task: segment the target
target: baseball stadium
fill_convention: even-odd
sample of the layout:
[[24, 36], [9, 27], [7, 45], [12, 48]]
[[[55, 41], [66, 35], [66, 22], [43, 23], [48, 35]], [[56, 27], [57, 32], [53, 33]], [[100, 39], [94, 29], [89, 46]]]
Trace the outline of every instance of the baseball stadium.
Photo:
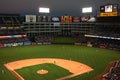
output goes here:
[[[113, 1], [109, 0], [94, 4], [94, 0], [92, 3], [87, 0], [88, 2], [78, 0], [79, 4], [76, 2], [70, 1], [70, 3], [66, 1], [63, 3], [64, 1], [57, 2], [55, 1], [37, 1], [39, 0], [31, 1], [26, 1], [17, 2], [13, 0], [10, 3], [9, 0], [0, 1], [0, 7], [1, 5], [0, 12], [0, 80], [120, 80], [120, 12], [119, 1]], [[80, 4], [82, 5], [81, 9], [81, 13], [77, 14], [77, 11], [75, 12], [76, 9], [73, 10], [75, 7], [71, 7], [71, 10], [66, 10], [74, 3], [77, 8]], [[33, 8], [39, 3], [39, 11], [37, 13]], [[27, 8], [20, 8], [14, 5], [13, 2], [19, 5], [22, 5]], [[91, 7], [84, 7], [83, 3], [87, 5], [91, 3]], [[5, 5], [10, 6], [11, 10], [6, 8]], [[31, 3], [37, 4], [30, 7], [29, 4], [33, 4]], [[57, 11], [53, 12], [55, 10], [54, 7], [56, 7]], [[65, 2], [68, 6], [68, 7], [65, 7]], [[61, 3], [64, 6], [59, 7]], [[46, 7], [41, 5], [49, 5]], [[24, 5], [23, 2], [28, 4]], [[30, 9], [25, 10], [29, 7]]]

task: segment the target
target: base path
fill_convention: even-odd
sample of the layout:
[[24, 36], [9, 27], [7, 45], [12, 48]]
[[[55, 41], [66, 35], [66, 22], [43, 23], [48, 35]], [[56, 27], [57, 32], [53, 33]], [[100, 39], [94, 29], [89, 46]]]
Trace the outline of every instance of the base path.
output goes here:
[[36, 65], [41, 64], [47, 63], [51, 63], [55, 65], [59, 66], [67, 70], [73, 74], [64, 77], [64, 76], [61, 78], [55, 80], [65, 80], [69, 78], [77, 76], [84, 73], [89, 72], [93, 70], [92, 68], [86, 65], [75, 61], [62, 59], [52, 58], [38, 58], [36, 59], [28, 59], [16, 61], [5, 64], [4, 64], [7, 69], [15, 75], [18, 79], [19, 80], [25, 80], [21, 77], [23, 76], [20, 76], [16, 71], [15, 73], [15, 69], [20, 69], [24, 67]]

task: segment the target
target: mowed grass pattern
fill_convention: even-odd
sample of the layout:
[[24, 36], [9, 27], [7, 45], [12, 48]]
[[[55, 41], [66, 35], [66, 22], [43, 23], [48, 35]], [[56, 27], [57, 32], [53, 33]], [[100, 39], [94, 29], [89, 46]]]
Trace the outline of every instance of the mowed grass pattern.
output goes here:
[[[34, 80], [32, 79], [37, 80], [56, 80], [58, 78], [66, 76], [72, 74], [67, 70], [66, 70], [63, 68], [53, 64], [38, 64], [40, 65], [28, 66], [30, 67], [25, 67], [21, 69], [16, 70], [16, 72], [17, 72], [26, 80]], [[46, 74], [38, 74], [37, 72], [38, 70], [42, 70], [43, 69], [48, 70], [48, 73]]]
[[[58, 58], [70, 60], [69, 59], [79, 62], [83, 63], [93, 68], [94, 70], [94, 71], [80, 75], [70, 79], [68, 80], [91, 80], [96, 76], [105, 70], [106, 67], [110, 61], [116, 60], [120, 59], [120, 53], [119, 51], [115, 51], [103, 49], [97, 48], [92, 48], [83, 46], [67, 45], [38, 45], [36, 46], [25, 46], [10, 48], [0, 48], [0, 80], [17, 80], [17, 78], [12, 75], [4, 66], [4, 64], [10, 62], [18, 60], [26, 59], [43, 58]], [[34, 80], [36, 79], [32, 79], [30, 80]], [[1, 71], [4, 70], [4, 72]], [[27, 77], [29, 77], [28, 75]]]

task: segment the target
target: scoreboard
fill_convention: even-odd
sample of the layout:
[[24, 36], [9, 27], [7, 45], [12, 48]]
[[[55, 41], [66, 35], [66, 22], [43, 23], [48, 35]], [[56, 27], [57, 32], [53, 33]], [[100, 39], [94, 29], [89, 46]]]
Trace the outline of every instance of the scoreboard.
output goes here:
[[118, 16], [118, 12], [100, 12], [100, 16], [104, 17], [105, 16]]
[[109, 4], [101, 6], [100, 7], [100, 16], [103, 16], [101, 17], [106, 16], [118, 16], [118, 4]]

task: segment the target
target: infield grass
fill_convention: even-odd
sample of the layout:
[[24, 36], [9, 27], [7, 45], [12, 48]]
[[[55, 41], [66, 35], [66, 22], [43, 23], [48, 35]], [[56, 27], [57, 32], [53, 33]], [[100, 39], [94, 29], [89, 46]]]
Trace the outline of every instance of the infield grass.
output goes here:
[[[33, 80], [31, 79], [38, 80], [55, 80], [59, 78], [67, 76], [71, 74], [68, 70], [66, 70], [63, 68], [53, 64], [49, 64], [47, 63], [45, 64], [41, 64], [27, 67], [25, 67], [21, 69], [16, 70], [16, 72], [20, 74], [25, 80]], [[37, 72], [38, 70], [42, 70], [43, 69], [48, 70], [48, 73], [46, 74], [38, 74]]]

